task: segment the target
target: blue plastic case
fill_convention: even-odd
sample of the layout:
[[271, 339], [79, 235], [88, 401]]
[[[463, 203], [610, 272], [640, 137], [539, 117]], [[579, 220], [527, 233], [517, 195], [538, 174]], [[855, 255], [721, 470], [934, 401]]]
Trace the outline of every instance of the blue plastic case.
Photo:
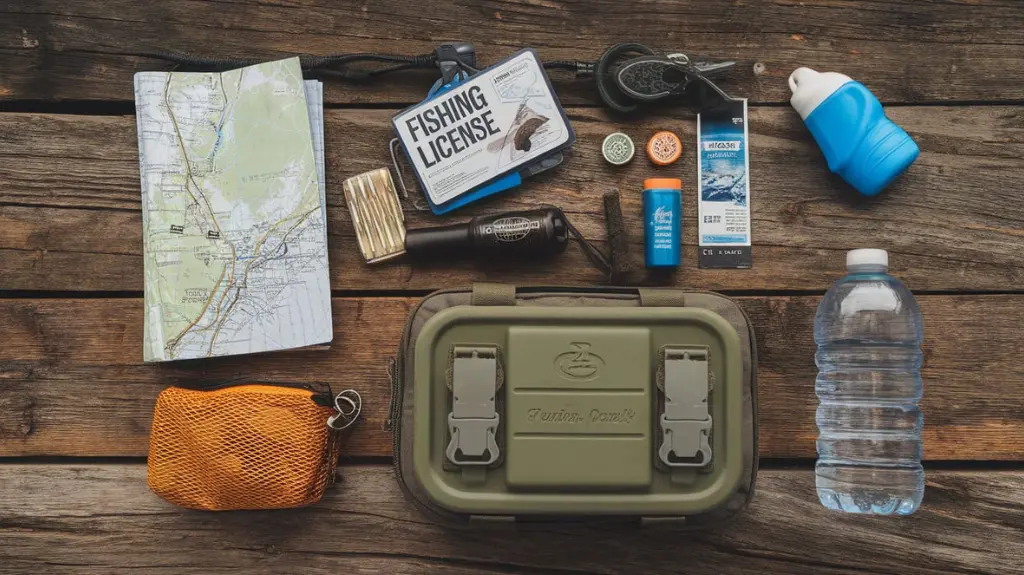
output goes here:
[[[437, 215], [442, 215], [458, 209], [478, 200], [521, 185], [525, 178], [559, 165], [562, 160], [561, 150], [568, 148], [575, 142], [575, 134], [564, 110], [558, 104], [559, 110], [569, 130], [569, 137], [563, 148], [537, 159], [531, 164], [522, 166], [517, 170], [507, 173], [441, 204], [434, 203], [427, 193], [424, 196], [432, 212]], [[457, 87], [471, 78], [464, 72], [459, 72], [451, 82], [441, 85], [439, 80], [430, 90], [424, 103]], [[533, 49], [524, 49], [482, 71], [487, 71], [524, 52], [534, 53]], [[550, 81], [545, 74], [544, 79], [556, 100]], [[402, 148], [406, 155], [410, 154], [403, 144]]]

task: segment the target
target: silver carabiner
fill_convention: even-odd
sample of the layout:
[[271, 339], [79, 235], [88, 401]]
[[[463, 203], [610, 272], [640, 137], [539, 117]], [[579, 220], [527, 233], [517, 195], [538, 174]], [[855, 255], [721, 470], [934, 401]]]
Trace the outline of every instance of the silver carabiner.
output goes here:
[[337, 394], [334, 399], [334, 407], [337, 413], [329, 417], [327, 421], [327, 426], [332, 429], [338, 431], [345, 429], [355, 423], [361, 413], [362, 402], [360, 394], [356, 391], [352, 389], [347, 389]]
[[410, 200], [414, 208], [418, 211], [428, 211], [430, 207], [426, 204], [425, 200], [418, 196], [411, 197], [405, 183], [405, 179], [396, 154], [396, 150], [400, 142], [399, 138], [393, 138], [389, 143], [389, 151], [394, 169], [397, 175], [398, 182], [401, 189], [402, 195], [406, 200]]

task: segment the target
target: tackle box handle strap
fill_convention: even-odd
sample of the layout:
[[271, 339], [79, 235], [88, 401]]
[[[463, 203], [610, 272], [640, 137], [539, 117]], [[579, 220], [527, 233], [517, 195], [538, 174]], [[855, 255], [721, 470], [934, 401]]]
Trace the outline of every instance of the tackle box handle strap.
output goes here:
[[[471, 301], [472, 305], [481, 306], [514, 306], [516, 290], [514, 285], [509, 284], [486, 282], [473, 283]], [[685, 307], [685, 301], [684, 291], [675, 289], [652, 288], [631, 288], [626, 291], [636, 291], [639, 296], [641, 305], [645, 307]]]
[[510, 284], [486, 282], [473, 283], [472, 290], [471, 303], [475, 306], [512, 306], [516, 305], [515, 299], [516, 287]]
[[686, 304], [684, 292], [676, 289], [654, 288], [637, 288], [642, 306], [647, 307], [685, 307]]

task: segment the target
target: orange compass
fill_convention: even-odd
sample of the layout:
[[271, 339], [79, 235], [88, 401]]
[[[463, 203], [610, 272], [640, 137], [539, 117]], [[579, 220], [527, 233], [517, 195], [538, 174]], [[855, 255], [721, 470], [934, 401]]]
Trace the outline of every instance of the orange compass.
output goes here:
[[680, 158], [682, 151], [682, 144], [678, 136], [669, 131], [660, 131], [653, 135], [647, 144], [646, 151], [652, 162], [657, 165], [667, 166], [673, 163]]

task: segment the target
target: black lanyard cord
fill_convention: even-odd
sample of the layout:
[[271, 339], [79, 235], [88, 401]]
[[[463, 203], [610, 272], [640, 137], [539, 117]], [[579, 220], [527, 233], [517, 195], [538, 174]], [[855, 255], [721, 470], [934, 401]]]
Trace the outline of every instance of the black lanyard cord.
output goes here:
[[[405, 56], [370, 53], [358, 53], [356, 54], [341, 54], [324, 56], [304, 55], [299, 56], [301, 68], [313, 75], [330, 76], [350, 80], [360, 80], [396, 71], [411, 69], [431, 69], [437, 66], [436, 54], [426, 54], [414, 56]], [[253, 58], [233, 59], [212, 58], [177, 52], [140, 53], [141, 56], [161, 60], [175, 64], [175, 70], [215, 72], [254, 65], [267, 61], [266, 58], [257, 59]], [[363, 68], [347, 68], [351, 65], [364, 63], [387, 64], [392, 65], [367, 69]]]
[[[350, 80], [361, 80], [392, 72], [410, 69], [431, 69], [437, 67], [438, 59], [436, 53], [412, 56], [372, 53], [353, 53], [322, 56], [310, 55], [299, 55], [301, 69], [312, 74], [335, 77]], [[170, 52], [143, 52], [140, 56], [169, 62], [175, 65], [175, 70], [205, 72], [216, 72], [254, 65], [265, 62], [267, 58], [212, 58], [188, 53], [168, 51]], [[579, 77], [592, 75], [597, 63], [577, 60], [556, 60], [542, 63], [546, 69], [571, 71]], [[376, 63], [393, 65], [368, 69], [345, 69], [340, 67], [361, 63]], [[455, 56], [456, 61], [460, 67], [472, 74], [480, 71], [473, 65]]]

